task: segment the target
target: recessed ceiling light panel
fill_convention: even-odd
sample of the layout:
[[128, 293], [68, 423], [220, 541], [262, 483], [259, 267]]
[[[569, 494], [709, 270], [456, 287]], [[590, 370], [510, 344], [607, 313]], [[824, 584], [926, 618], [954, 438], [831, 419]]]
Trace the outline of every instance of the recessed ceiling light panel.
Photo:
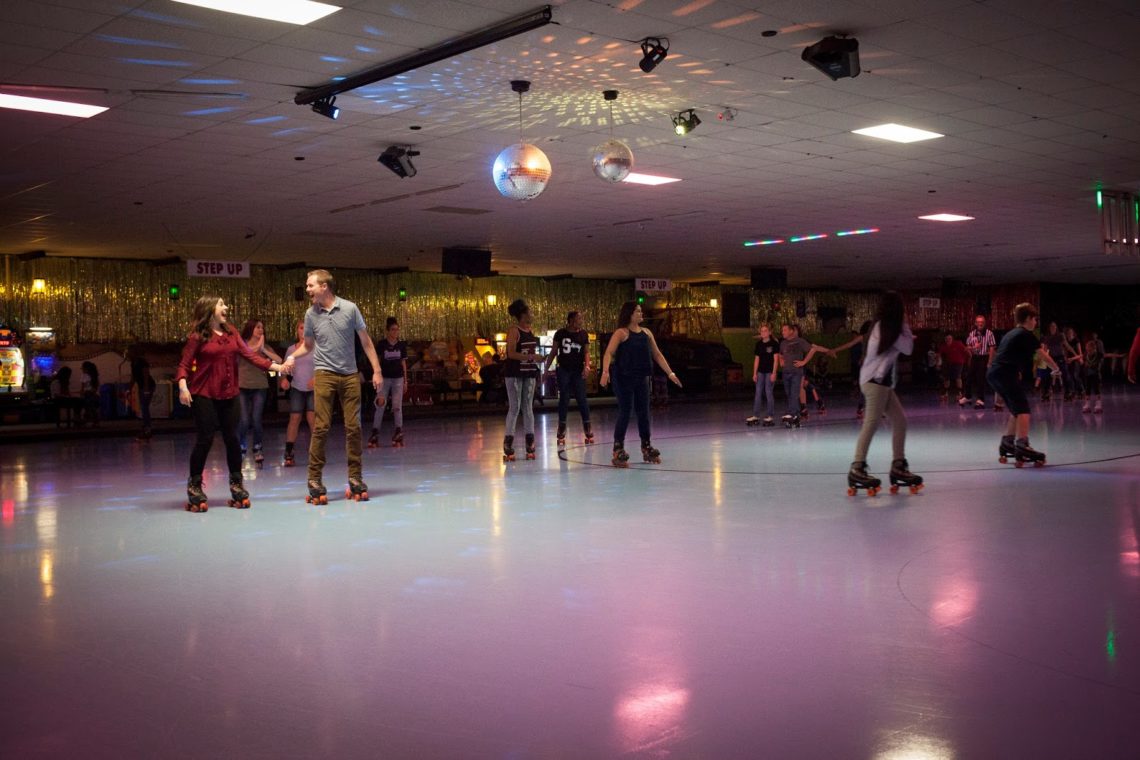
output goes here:
[[892, 123], [889, 123], [852, 131], [853, 133], [901, 143], [908, 143], [944, 137], [942, 134]]
[[631, 172], [626, 177], [623, 182], [627, 183], [649, 185], [658, 185], [671, 183], [681, 181], [680, 178], [675, 178], [646, 174]]
[[0, 94], [0, 108], [4, 108], [83, 118], [89, 118], [109, 109], [106, 107], [46, 99], [4, 94]]
[[976, 217], [947, 213], [939, 213], [917, 217], [920, 219], [933, 221], [950, 222], [955, 222], [972, 220]]
[[265, 19], [301, 25], [306, 25], [341, 9], [341, 7], [309, 0], [174, 0], [182, 3], [205, 8]]

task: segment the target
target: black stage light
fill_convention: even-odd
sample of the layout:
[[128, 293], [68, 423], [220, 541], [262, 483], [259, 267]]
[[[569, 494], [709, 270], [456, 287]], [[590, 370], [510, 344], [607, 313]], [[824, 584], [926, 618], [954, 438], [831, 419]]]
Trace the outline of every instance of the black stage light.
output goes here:
[[418, 156], [421, 152], [398, 146], [390, 146], [379, 156], [377, 160], [401, 178], [412, 177], [416, 175], [417, 171], [411, 161], [411, 157]]
[[652, 72], [667, 56], [668, 52], [668, 41], [657, 38], [648, 37], [641, 41], [640, 45], [643, 55], [643, 57], [639, 63], [639, 67], [643, 72], [648, 73]]
[[678, 113], [672, 120], [674, 126], [674, 130], [677, 135], [683, 136], [694, 130], [701, 122], [694, 109], [687, 109]]
[[841, 78], [854, 78], [861, 73], [858, 50], [858, 41], [853, 38], [845, 38], [830, 36], [802, 50], [802, 59], [834, 80]]
[[339, 115], [339, 108], [335, 106], [336, 96], [329, 96], [327, 97], [318, 99], [313, 102], [311, 107], [313, 111], [317, 113], [333, 120], [337, 119]]

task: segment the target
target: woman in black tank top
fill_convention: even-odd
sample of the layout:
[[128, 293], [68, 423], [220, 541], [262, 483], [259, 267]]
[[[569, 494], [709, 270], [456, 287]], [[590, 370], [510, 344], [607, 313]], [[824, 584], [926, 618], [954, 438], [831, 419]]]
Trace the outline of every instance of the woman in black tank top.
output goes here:
[[660, 452], [651, 445], [649, 402], [652, 365], [655, 361], [679, 388], [681, 383], [658, 348], [651, 332], [640, 326], [643, 318], [641, 306], [633, 302], [626, 302], [619, 313], [618, 328], [611, 337], [603, 358], [603, 369], [600, 381], [602, 386], [608, 385], [612, 376], [619, 407], [615, 428], [612, 461], [615, 467], [628, 467], [629, 456], [624, 449], [624, 440], [632, 411], [636, 412], [644, 462], [660, 464]]
[[503, 461], [514, 461], [515, 457], [513, 445], [518, 416], [522, 411], [526, 444], [526, 456], [528, 460], [535, 459], [533, 400], [536, 381], [539, 376], [539, 363], [542, 359], [538, 352], [538, 341], [532, 330], [532, 317], [528, 305], [521, 299], [517, 299], [508, 306], [508, 313], [517, 321], [508, 331], [506, 349], [505, 383], [509, 404], [503, 448]]

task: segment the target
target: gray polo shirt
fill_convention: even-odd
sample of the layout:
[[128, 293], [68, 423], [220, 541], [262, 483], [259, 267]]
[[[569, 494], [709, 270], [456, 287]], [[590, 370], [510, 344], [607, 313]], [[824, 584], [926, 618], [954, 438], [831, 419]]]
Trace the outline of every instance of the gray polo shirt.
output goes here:
[[804, 368], [795, 366], [794, 362], [804, 359], [811, 349], [812, 344], [799, 336], [794, 338], [781, 340], [779, 348], [782, 368], [785, 373], [803, 372]]
[[366, 329], [366, 324], [357, 306], [351, 301], [336, 297], [331, 307], [327, 310], [318, 305], [313, 305], [306, 313], [304, 325], [304, 337], [313, 339], [313, 370], [324, 370], [343, 375], [357, 374], [354, 337], [357, 331]]

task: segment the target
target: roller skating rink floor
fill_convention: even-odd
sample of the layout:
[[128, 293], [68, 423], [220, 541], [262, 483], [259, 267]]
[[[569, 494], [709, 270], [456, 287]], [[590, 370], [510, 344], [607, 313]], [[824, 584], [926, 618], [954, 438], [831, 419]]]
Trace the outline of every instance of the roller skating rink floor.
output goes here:
[[[220, 437], [207, 468], [208, 513], [183, 511], [191, 433], [161, 435], [144, 444], [117, 437], [2, 446], [0, 458], [0, 757], [7, 758], [854, 758], [887, 759], [1140, 758], [1140, 391], [1113, 386], [1101, 415], [1082, 414], [1080, 402], [1036, 402], [1030, 442], [1049, 456], [1044, 469], [998, 464], [997, 447], [1006, 414], [941, 406], [929, 391], [907, 393], [909, 465], [927, 481], [920, 494], [846, 495], [846, 476], [859, 426], [852, 402], [832, 394], [827, 415], [811, 414], [800, 429], [745, 427], [750, 403], [679, 404], [652, 410], [661, 465], [643, 465], [631, 424], [629, 470], [610, 467], [613, 407], [594, 413], [595, 446], [582, 446], [580, 421], [572, 409], [565, 460], [556, 454], [554, 414], [537, 415], [538, 461], [502, 463], [503, 418], [452, 416], [406, 422], [406, 448], [364, 450], [369, 502], [346, 501], [343, 432], [330, 435], [327, 507], [305, 504], [307, 431], [302, 430], [296, 468], [281, 468], [283, 428], [267, 429], [265, 468], [245, 470], [252, 509], [230, 510]], [[886, 482], [891, 432], [884, 426], [872, 445], [868, 469]]]

